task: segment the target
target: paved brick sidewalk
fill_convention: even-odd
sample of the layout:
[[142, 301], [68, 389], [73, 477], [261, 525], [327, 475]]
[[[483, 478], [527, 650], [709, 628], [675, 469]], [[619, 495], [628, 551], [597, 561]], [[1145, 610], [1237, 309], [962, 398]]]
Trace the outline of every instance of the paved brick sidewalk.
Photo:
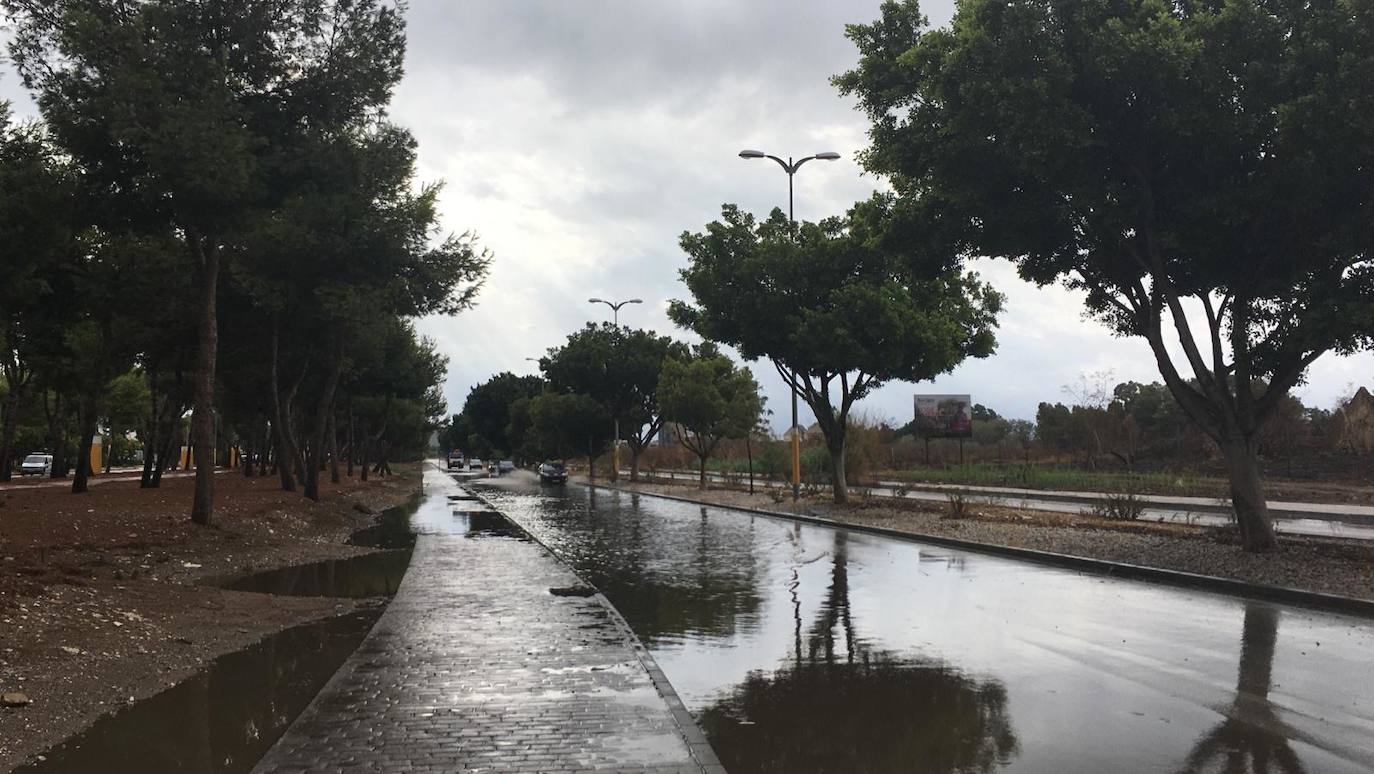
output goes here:
[[[401, 588], [369, 637], [258, 766], [254, 772], [443, 772], [466, 771], [533, 772], [613, 771], [724, 772], [664, 679], [665, 697], [655, 685], [662, 676], [600, 597], [554, 596], [548, 589], [575, 586], [580, 580], [537, 542], [508, 537], [421, 534]], [[432, 499], [458, 490], [426, 474], [426, 488]]]

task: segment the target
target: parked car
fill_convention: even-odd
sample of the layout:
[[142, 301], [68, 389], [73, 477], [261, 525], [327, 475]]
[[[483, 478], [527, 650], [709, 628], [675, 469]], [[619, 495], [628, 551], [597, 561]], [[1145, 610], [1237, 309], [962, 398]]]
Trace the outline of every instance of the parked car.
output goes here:
[[25, 476], [32, 475], [47, 475], [51, 473], [53, 462], [53, 455], [41, 453], [27, 455], [20, 465], [20, 473]]
[[452, 469], [456, 467], [462, 468], [463, 464], [463, 456], [461, 452], [455, 450], [449, 453], [447, 457], [446, 464], [448, 469]]
[[468, 470], [483, 470], [483, 460], [476, 458], [472, 458], [468, 460]]
[[540, 465], [538, 473], [541, 483], [554, 483], [559, 484], [566, 483], [567, 479], [567, 473], [566, 468], [562, 462], [546, 461]]
[[515, 463], [511, 460], [503, 460], [498, 463], [498, 473], [504, 473], [513, 472], [515, 469]]

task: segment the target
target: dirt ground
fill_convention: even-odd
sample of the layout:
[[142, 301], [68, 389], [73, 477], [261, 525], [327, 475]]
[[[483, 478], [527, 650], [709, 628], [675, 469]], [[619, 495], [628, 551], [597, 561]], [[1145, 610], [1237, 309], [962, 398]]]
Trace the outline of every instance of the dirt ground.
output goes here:
[[1075, 555], [1374, 600], [1374, 546], [1366, 541], [1321, 537], [1283, 536], [1277, 554], [1255, 555], [1242, 552], [1235, 530], [1145, 521], [1121, 522], [1090, 516], [993, 507], [970, 503], [962, 517], [952, 518], [949, 506], [937, 503], [898, 502], [885, 498], [856, 499], [844, 507], [819, 497], [805, 497], [795, 505], [781, 490], [749, 492], [720, 488], [703, 491], [688, 482], [631, 484], [623, 478], [619, 485], [647, 492], [659, 492], [711, 503], [809, 515], [841, 522]]
[[231, 591], [200, 584], [203, 580], [368, 552], [343, 542], [352, 532], [373, 522], [375, 512], [404, 501], [419, 490], [419, 469], [397, 466], [398, 475], [365, 483], [347, 479], [337, 486], [322, 481], [319, 504], [280, 490], [277, 480], [222, 473], [216, 477], [216, 508], [213, 525], [199, 528], [188, 521], [193, 480], [186, 477], [164, 479], [161, 489], [139, 490], [137, 480], [107, 480], [83, 495], [71, 495], [65, 488], [28, 485], [0, 490], [0, 693], [23, 692], [31, 702], [26, 706], [0, 709], [0, 772], [76, 732], [114, 708], [155, 693], [193, 674], [204, 663], [286, 628], [377, 603], [368, 601], [278, 596]]

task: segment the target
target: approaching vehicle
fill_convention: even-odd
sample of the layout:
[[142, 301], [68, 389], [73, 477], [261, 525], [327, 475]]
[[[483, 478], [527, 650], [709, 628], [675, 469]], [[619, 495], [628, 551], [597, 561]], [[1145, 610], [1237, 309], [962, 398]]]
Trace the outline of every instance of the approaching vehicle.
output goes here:
[[504, 473], [513, 472], [515, 469], [514, 461], [510, 460], [501, 460], [498, 464], [498, 473]]
[[463, 465], [463, 458], [461, 452], [456, 450], [449, 453], [446, 462], [447, 468], [450, 469], [457, 467], [461, 468]]
[[555, 483], [559, 484], [566, 483], [567, 479], [567, 473], [565, 465], [560, 462], [546, 461], [540, 465], [538, 473], [541, 483]]
[[481, 459], [475, 458], [470, 458], [467, 466], [468, 470], [483, 470], [483, 463]]
[[49, 454], [29, 454], [22, 462], [20, 466], [20, 473], [25, 476], [32, 475], [46, 475], [51, 473], [53, 462], [53, 455]]

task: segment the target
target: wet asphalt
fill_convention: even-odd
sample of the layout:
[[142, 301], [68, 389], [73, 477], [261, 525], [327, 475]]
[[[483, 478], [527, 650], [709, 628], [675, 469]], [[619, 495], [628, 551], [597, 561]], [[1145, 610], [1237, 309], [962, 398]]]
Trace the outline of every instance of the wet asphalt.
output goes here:
[[969, 552], [621, 492], [541, 485], [528, 473], [476, 481], [476, 489], [604, 592], [646, 644], [730, 771], [1311, 772], [1374, 772], [1374, 621], [1041, 566]]

